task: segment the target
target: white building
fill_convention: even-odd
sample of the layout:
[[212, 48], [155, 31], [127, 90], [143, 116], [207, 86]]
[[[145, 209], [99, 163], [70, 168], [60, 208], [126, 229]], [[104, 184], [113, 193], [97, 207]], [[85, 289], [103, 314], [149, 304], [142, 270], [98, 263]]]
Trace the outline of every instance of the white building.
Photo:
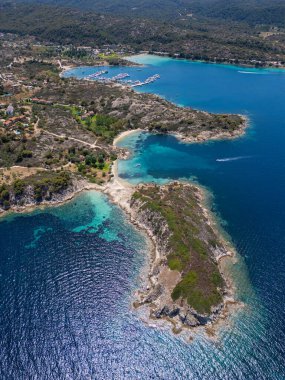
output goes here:
[[7, 108], [6, 110], [6, 114], [9, 116], [13, 116], [14, 112], [14, 108], [11, 103]]

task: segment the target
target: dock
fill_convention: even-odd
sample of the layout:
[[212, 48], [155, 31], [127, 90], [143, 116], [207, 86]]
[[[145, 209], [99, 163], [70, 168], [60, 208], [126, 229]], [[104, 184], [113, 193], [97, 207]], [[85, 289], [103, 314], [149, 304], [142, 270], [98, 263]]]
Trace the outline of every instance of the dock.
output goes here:
[[[125, 80], [125, 79], [130, 77], [131, 76], [127, 73], [121, 73], [114, 76], [110, 78], [104, 77], [103, 76], [103, 75], [108, 73], [108, 71], [106, 70], [102, 70], [95, 73], [89, 75], [84, 79], [95, 79], [102, 82], [108, 82], [106, 83], [115, 82], [119, 82], [124, 83], [130, 86], [131, 87], [138, 87], [146, 85], [154, 82], [159, 79], [160, 79], [160, 75], [156, 74], [147, 78], [143, 81], [138, 80], [134, 81], [129, 79]], [[125, 81], [123, 82], [124, 79]]]
[[111, 78], [112, 81], [122, 80], [128, 77], [130, 77], [130, 75], [126, 73], [121, 73]]
[[103, 71], [99, 71], [95, 73], [89, 75], [84, 79], [94, 79], [100, 77], [100, 76], [108, 73], [108, 71], [106, 70], [101, 70]]
[[147, 84], [152, 83], [159, 79], [160, 79], [160, 75], [158, 74], [156, 74], [148, 78], [144, 81], [143, 82], [139, 81], [135, 81], [132, 85], [131, 83], [131, 87], [135, 87], [147, 85]]

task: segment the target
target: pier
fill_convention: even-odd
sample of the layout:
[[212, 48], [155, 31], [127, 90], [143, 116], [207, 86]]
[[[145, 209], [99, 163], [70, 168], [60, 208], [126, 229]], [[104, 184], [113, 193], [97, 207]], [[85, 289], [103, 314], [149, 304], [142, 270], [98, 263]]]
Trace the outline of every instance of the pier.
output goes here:
[[99, 71], [93, 74], [88, 75], [86, 78], [87, 79], [92, 79], [100, 77], [100, 76], [108, 73], [108, 71], [106, 70], [101, 70], [103, 71]]
[[131, 86], [131, 87], [135, 87], [147, 85], [147, 84], [155, 82], [158, 79], [160, 79], [160, 75], [158, 74], [156, 74], [148, 78], [144, 81], [143, 82], [139, 81], [135, 81]]
[[126, 73], [122, 73], [120, 74], [119, 74], [111, 78], [112, 81], [122, 80], [128, 77], [130, 77], [130, 75]]
[[[84, 79], [95, 79], [99, 81], [106, 82], [119, 82], [124, 80], [125, 79], [130, 77], [131, 76], [127, 73], [121, 73], [114, 76], [110, 78], [104, 77], [103, 76], [103, 75], [108, 73], [108, 71], [107, 70], [103, 70], [89, 75]], [[159, 74], [155, 74], [155, 75], [149, 77], [143, 81], [138, 80], [134, 81], [130, 79], [126, 80], [124, 83], [128, 84], [131, 87], [137, 87], [146, 85], [154, 82], [159, 79], [160, 79], [160, 75]]]

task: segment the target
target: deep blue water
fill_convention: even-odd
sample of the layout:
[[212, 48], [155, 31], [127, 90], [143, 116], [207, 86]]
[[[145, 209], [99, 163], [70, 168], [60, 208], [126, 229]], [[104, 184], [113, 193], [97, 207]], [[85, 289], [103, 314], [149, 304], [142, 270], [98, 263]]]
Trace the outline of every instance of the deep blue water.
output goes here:
[[[127, 222], [122, 212], [103, 196], [95, 192], [85, 193], [63, 206], [5, 219], [0, 222], [0, 379], [230, 379], [285, 379], [285, 260], [285, 201], [284, 158], [285, 134], [285, 74], [279, 71], [264, 71], [146, 57], [144, 62], [152, 64], [143, 68], [111, 69], [115, 72], [127, 71], [136, 79], [142, 79], [154, 73], [160, 73], [162, 79], [142, 89], [160, 94], [176, 103], [216, 112], [240, 112], [250, 116], [251, 126], [246, 136], [234, 141], [224, 141], [205, 144], [184, 144], [169, 136], [133, 135], [120, 142], [134, 151], [132, 159], [118, 163], [120, 175], [131, 182], [154, 181], [161, 183], [175, 178], [194, 179], [211, 190], [214, 196], [214, 209], [220, 216], [240, 255], [240, 261], [229, 268], [236, 280], [239, 298], [245, 302], [245, 307], [230, 318], [230, 325], [222, 329], [218, 341], [212, 341], [201, 332], [195, 334], [193, 343], [187, 343], [188, 333], [185, 338], [172, 335], [167, 329], [149, 327], [144, 324], [139, 314], [131, 309], [132, 292], [139, 286], [139, 276], [146, 261], [147, 244], [144, 237]], [[82, 71], [94, 72], [98, 69], [87, 68], [74, 71], [79, 76]]]

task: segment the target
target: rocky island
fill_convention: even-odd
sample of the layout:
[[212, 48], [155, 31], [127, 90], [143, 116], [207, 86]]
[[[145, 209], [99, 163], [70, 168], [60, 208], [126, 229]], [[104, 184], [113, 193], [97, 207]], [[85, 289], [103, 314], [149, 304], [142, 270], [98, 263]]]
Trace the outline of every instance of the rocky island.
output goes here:
[[[149, 285], [138, 293], [135, 306], [149, 305], [151, 318], [169, 318], [175, 326], [175, 331], [180, 331], [183, 326], [192, 327], [209, 323], [217, 319], [224, 310], [230, 289], [218, 265], [219, 258], [230, 254], [227, 245], [213, 226], [209, 214], [203, 205], [203, 193], [199, 187], [190, 184], [174, 183], [165, 186], [145, 185], [134, 187], [125, 184], [116, 176], [116, 159], [126, 157], [126, 151], [115, 146], [112, 141], [120, 134], [139, 129], [154, 133], [173, 134], [187, 141], [201, 141], [220, 138], [233, 138], [244, 134], [247, 120], [241, 115], [215, 114], [177, 106], [155, 95], [137, 93], [126, 86], [61, 78], [59, 68], [54, 57], [44, 59], [26, 48], [25, 41], [20, 40], [22, 58], [9, 66], [2, 64], [1, 87], [2, 91], [0, 115], [0, 163], [1, 167], [0, 188], [0, 210], [3, 214], [8, 211], [20, 211], [43, 204], [56, 204], [67, 200], [83, 189], [95, 188], [105, 192], [126, 211], [137, 225], [147, 231], [155, 246], [155, 253], [151, 260], [149, 275]], [[11, 45], [2, 44], [2, 50], [11, 56]], [[13, 47], [15, 56], [19, 48], [16, 42]]]

